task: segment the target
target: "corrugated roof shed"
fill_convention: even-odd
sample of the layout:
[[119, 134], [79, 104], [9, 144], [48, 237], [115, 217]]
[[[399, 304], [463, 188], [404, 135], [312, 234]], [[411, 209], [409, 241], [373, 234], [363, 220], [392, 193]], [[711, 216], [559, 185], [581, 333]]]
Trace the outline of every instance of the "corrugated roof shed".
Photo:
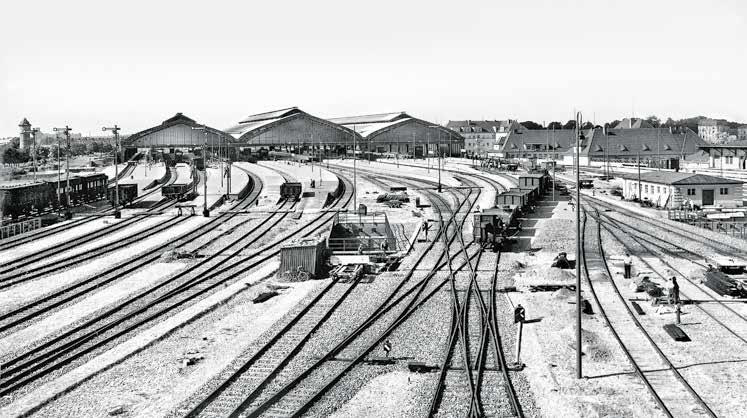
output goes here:
[[240, 124], [245, 123], [255, 122], [267, 120], [272, 119], [276, 119], [296, 113], [301, 112], [296, 106], [287, 108], [271, 111], [252, 115], [248, 116], [239, 122]]
[[[653, 171], [641, 173], [640, 178], [641, 182], [648, 182], [671, 185], [687, 185], [710, 184], [718, 185], [721, 184], [742, 184], [743, 182], [736, 180], [696, 173], [689, 173], [662, 171]], [[638, 175], [632, 174], [622, 176], [631, 180], [638, 180]]]
[[329, 121], [337, 124], [344, 125], [376, 123], [387, 123], [406, 118], [412, 118], [406, 112], [402, 111], [400, 112], [383, 113], [377, 114], [365, 115], [345, 117], [333, 118], [328, 119]]

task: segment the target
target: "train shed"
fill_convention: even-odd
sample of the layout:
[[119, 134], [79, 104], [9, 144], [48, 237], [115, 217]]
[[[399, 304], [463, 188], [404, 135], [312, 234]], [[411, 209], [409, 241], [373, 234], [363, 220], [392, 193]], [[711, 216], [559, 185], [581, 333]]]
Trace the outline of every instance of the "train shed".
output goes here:
[[452, 156], [457, 156], [462, 154], [464, 147], [464, 137], [458, 133], [446, 127], [437, 124], [413, 117], [404, 112], [387, 113], [329, 119], [329, 121], [354, 130], [362, 136], [365, 142], [359, 148], [379, 154], [385, 154], [389, 153], [418, 158], [424, 156], [427, 148], [429, 155], [436, 156], [440, 150], [443, 155]]
[[255, 152], [261, 149], [270, 150], [289, 151], [295, 153], [307, 153], [314, 155], [321, 151], [324, 155], [344, 153], [346, 148], [352, 148], [355, 136], [358, 141], [362, 140], [361, 135], [348, 128], [310, 114], [296, 107], [287, 108], [251, 115], [244, 118], [235, 125], [225, 130], [242, 152]]
[[[122, 141], [122, 146], [126, 160], [139, 152], [150, 153], [157, 150], [167, 153], [173, 153], [177, 150], [190, 151], [203, 148], [206, 141], [210, 150], [216, 150], [221, 146], [230, 146], [229, 140], [230, 136], [223, 131], [203, 125], [181, 113], [177, 113], [176, 115], [164, 121], [159, 125], [143, 130], [132, 135]], [[205, 128], [203, 129], [192, 129], [194, 128]]]

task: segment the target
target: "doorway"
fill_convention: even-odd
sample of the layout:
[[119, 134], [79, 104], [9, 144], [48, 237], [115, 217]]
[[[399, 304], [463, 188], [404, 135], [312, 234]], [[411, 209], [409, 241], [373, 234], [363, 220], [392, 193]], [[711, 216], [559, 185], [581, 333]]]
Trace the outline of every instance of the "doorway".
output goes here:
[[713, 205], [714, 203], [714, 190], [703, 190], [702, 193], [702, 205], [704, 206], [709, 205]]

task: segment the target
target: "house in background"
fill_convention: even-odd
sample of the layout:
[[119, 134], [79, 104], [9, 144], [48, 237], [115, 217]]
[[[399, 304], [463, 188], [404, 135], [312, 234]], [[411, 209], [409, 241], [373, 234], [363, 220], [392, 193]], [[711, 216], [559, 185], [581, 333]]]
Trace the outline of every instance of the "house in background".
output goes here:
[[497, 156], [504, 141], [512, 129], [524, 129], [524, 127], [514, 120], [509, 119], [505, 120], [451, 120], [447, 123], [446, 127], [458, 133], [464, 137], [465, 145], [465, 155], [468, 157], [482, 157]]
[[705, 119], [698, 123], [698, 135], [707, 142], [712, 143], [717, 143], [725, 141], [729, 135], [729, 128], [727, 124], [719, 120], [709, 119]]

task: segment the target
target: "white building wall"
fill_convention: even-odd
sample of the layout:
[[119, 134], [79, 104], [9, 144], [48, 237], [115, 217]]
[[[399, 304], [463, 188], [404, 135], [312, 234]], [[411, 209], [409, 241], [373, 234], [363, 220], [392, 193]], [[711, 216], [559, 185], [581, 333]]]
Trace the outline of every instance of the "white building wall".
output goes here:
[[[641, 181], [641, 198], [649, 200], [660, 206], [666, 205], [667, 208], [676, 208], [683, 202], [688, 199], [692, 201], [694, 205], [703, 207], [703, 190], [713, 190], [714, 194], [714, 205], [729, 208], [737, 207], [742, 205], [742, 190], [743, 188], [741, 184], [726, 184], [690, 185], [674, 186], [658, 183]], [[624, 179], [623, 190], [623, 196], [627, 199], [632, 199], [638, 196], [638, 182], [634, 179]], [[722, 188], [727, 190], [726, 194], [721, 193]]]
[[711, 149], [709, 159], [709, 167], [718, 169], [743, 170], [747, 170], [747, 150], [738, 150], [720, 149]]

